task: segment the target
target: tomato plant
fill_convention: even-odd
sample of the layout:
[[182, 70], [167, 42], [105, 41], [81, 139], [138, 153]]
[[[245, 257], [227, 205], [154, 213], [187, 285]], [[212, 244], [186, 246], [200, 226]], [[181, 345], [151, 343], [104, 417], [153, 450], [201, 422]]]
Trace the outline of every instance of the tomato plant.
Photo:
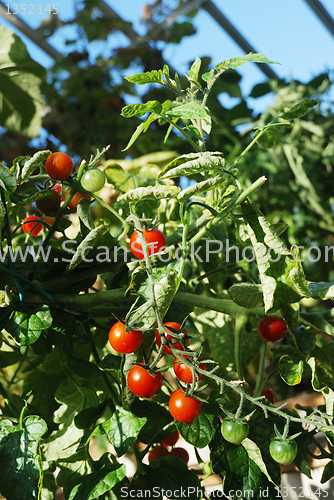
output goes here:
[[283, 339], [287, 332], [287, 326], [284, 320], [280, 318], [275, 318], [265, 317], [260, 321], [259, 326], [259, 332], [261, 337], [266, 341], [275, 343]]
[[81, 179], [81, 185], [84, 190], [89, 191], [94, 193], [100, 191], [104, 186], [106, 182], [106, 177], [103, 171], [98, 168], [94, 167], [87, 170], [84, 174]]
[[131, 330], [128, 332], [126, 332], [126, 326], [120, 322], [116, 322], [111, 328], [109, 334], [109, 342], [113, 349], [119, 353], [131, 353], [138, 349], [141, 344], [143, 336], [142, 332], [138, 330]]
[[[172, 334], [167, 333], [166, 336], [167, 340], [171, 341], [173, 345], [174, 348], [178, 350], [184, 350], [184, 348], [181, 342], [179, 341], [173, 340], [174, 338]], [[171, 331], [173, 331], [169, 329], [171, 328], [174, 330], [179, 331], [182, 325], [176, 322], [168, 322], [163, 325], [167, 330]], [[169, 346], [165, 344], [162, 350], [165, 354], [173, 355], [172, 351]], [[159, 331], [157, 331], [156, 336], [156, 342], [158, 347], [162, 346], [161, 345], [161, 335]], [[189, 345], [189, 339], [186, 338], [185, 341], [186, 345]], [[187, 330], [183, 329], [184, 334], [187, 335]]]
[[221, 433], [225, 440], [231, 443], [238, 445], [248, 436], [249, 430], [249, 424], [245, 421], [233, 419], [226, 417], [223, 421], [221, 425]]
[[129, 388], [131, 392], [137, 396], [148, 398], [152, 397], [161, 387], [162, 379], [161, 372], [156, 372], [152, 376], [147, 369], [140, 365], [136, 365], [131, 368], [128, 374], [127, 379], [127, 383]]
[[269, 449], [271, 457], [278, 463], [284, 465], [289, 465], [296, 457], [298, 451], [298, 447], [296, 441], [292, 440], [286, 440], [278, 438], [274, 438], [270, 443]]
[[201, 401], [192, 397], [186, 395], [186, 393], [182, 389], [178, 389], [171, 394], [169, 401], [169, 410], [174, 419], [178, 421], [183, 423], [190, 424], [197, 418], [201, 411], [202, 405]]
[[57, 152], [50, 155], [46, 160], [45, 164], [45, 168], [47, 173], [52, 179], [60, 181], [64, 181], [71, 175], [73, 168], [73, 163], [71, 159], [67, 154], [61, 152]]
[[23, 218], [22, 227], [23, 232], [28, 233], [33, 236], [38, 236], [41, 231], [43, 227], [43, 225], [40, 221], [42, 220], [37, 216], [32, 216], [34, 215]]
[[[191, 383], [193, 380], [193, 374], [191, 368], [186, 365], [182, 359], [182, 358], [189, 359], [189, 356], [185, 355], [177, 358], [175, 358], [173, 366], [176, 377], [183, 382], [187, 383]], [[199, 365], [198, 365], [200, 369], [205, 370], [206, 368], [206, 364], [204, 363], [199, 363]], [[195, 376], [195, 380], [200, 380], [203, 376], [203, 374], [199, 373]]]
[[[166, 242], [165, 237], [161, 231], [156, 228], [152, 230], [144, 230], [142, 234], [147, 246], [148, 252], [148, 256], [156, 253], [164, 247]], [[144, 252], [142, 246], [140, 235], [138, 231], [134, 231], [130, 239], [130, 248], [135, 257], [139, 259], [144, 259]]]
[[[287, 97], [284, 87], [279, 87], [279, 100], [267, 114], [257, 117], [253, 132], [231, 134], [231, 120], [240, 121], [242, 108], [228, 110], [231, 118], [217, 129], [209, 108], [213, 84], [226, 71], [230, 80], [233, 69], [248, 62], [270, 62], [259, 53], [226, 60], [212, 69], [196, 58], [185, 78], [170, 78], [168, 67], [127, 78], [130, 85], [149, 83], [162, 86], [162, 102], [153, 100], [123, 107], [123, 118], [138, 117], [140, 124], [123, 148], [126, 156], [116, 161], [107, 146], [89, 159], [83, 157], [76, 172], [68, 155], [40, 151], [0, 165], [0, 277], [1, 371], [0, 463], [4, 459], [11, 474], [0, 474], [0, 491], [7, 500], [15, 500], [17, 491], [28, 491], [29, 498], [53, 498], [59, 485], [68, 498], [92, 496], [121, 498], [121, 487], [139, 491], [143, 485], [152, 493], [157, 485], [167, 490], [172, 476], [177, 498], [184, 487], [200, 488], [202, 473], [223, 476], [225, 490], [232, 484], [235, 492], [252, 483], [254, 498], [266, 491], [274, 499], [281, 472], [280, 464], [293, 456], [275, 446], [293, 442], [298, 435], [298, 465], [305, 473], [310, 440], [319, 447], [319, 458], [334, 459], [332, 437], [334, 430], [332, 365], [334, 326], [329, 298], [333, 296], [332, 274], [324, 274], [331, 266], [303, 265], [297, 239], [316, 241], [322, 225], [330, 242], [332, 220], [308, 186], [305, 151], [314, 141], [311, 134], [321, 133], [322, 120], [314, 127], [303, 114], [313, 112], [315, 87], [302, 101], [291, 103], [301, 86]], [[275, 398], [288, 400], [306, 386], [323, 395], [324, 403], [304, 414], [251, 395], [248, 387], [255, 387], [257, 397], [265, 385], [275, 388]], [[40, 186], [55, 191], [68, 190], [64, 204], [60, 203], [51, 220], [45, 214], [43, 232], [37, 242], [23, 233], [41, 231], [41, 220], [33, 213], [41, 195]], [[180, 456], [186, 463], [189, 457], [179, 448], [162, 451], [161, 460], [146, 466], [159, 452], [159, 445], [174, 447], [179, 435], [194, 448], [201, 471], [189, 469], [179, 461], [162, 457]], [[317, 221], [307, 226], [307, 237], [301, 233], [305, 225], [285, 204], [291, 184], [301, 188], [293, 192], [294, 210], [310, 199], [308, 210], [316, 209]], [[94, 196], [94, 203], [81, 203], [79, 211], [68, 218], [67, 206], [75, 212], [78, 200], [104, 184], [97, 165], [103, 165], [109, 187]], [[326, 140], [318, 136], [325, 150], [317, 164], [326, 163], [328, 170], [331, 121], [327, 120]], [[137, 149], [134, 143], [145, 133], [171, 141], [170, 148], [149, 139]], [[278, 181], [281, 164], [292, 171], [292, 178], [281, 187]], [[136, 151], [145, 151], [156, 144], [159, 150], [137, 158]], [[324, 482], [334, 476], [331, 464], [323, 470]], [[134, 473], [126, 471], [124, 456], [133, 461]], [[201, 448], [211, 448], [207, 464], [201, 457]], [[264, 388], [261, 394], [273, 402], [272, 392]], [[316, 440], [319, 432], [328, 443], [327, 448]], [[89, 176], [98, 174], [101, 182], [93, 185]], [[110, 329], [112, 317], [125, 318]], [[30, 482], [18, 464], [26, 463]], [[190, 366], [205, 373], [194, 376]], [[102, 446], [91, 446], [95, 435]], [[303, 176], [294, 168], [303, 163]], [[65, 184], [54, 186], [51, 177]]]
[[[77, 206], [80, 200], [84, 198], [88, 199], [89, 201], [91, 200], [91, 196], [86, 193], [76, 192], [71, 199], [67, 207], [74, 211], [78, 210], [77, 209]], [[65, 194], [65, 200], [69, 195], [71, 190], [67, 190]]]

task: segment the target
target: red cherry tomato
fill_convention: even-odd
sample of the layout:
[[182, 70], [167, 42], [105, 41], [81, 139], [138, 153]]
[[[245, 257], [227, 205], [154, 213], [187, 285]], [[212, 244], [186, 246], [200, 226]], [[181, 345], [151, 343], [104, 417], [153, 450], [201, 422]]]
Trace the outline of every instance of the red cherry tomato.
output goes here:
[[129, 388], [131, 392], [139, 397], [149, 398], [157, 392], [161, 386], [162, 380], [161, 372], [155, 372], [154, 376], [150, 375], [147, 369], [143, 368], [142, 364], [133, 366], [129, 372], [127, 378], [127, 383]]
[[62, 196], [62, 185], [60, 184], [55, 184], [55, 185], [51, 187], [52, 192], [53, 191], [56, 191], [61, 197], [61, 201], [64, 201], [64, 198]]
[[259, 332], [261, 337], [266, 341], [275, 343], [284, 338], [287, 332], [287, 326], [284, 320], [280, 318], [265, 317], [260, 320], [259, 326]]
[[132, 330], [126, 334], [126, 327], [120, 322], [116, 322], [111, 328], [109, 334], [109, 341], [114, 350], [120, 353], [131, 353], [135, 351], [140, 346], [142, 341], [143, 335], [142, 331], [136, 330]]
[[[178, 358], [175, 358], [173, 367], [174, 369], [175, 374], [178, 379], [186, 383], [192, 383], [193, 379], [193, 375], [192, 370], [182, 361], [182, 357], [186, 359], [190, 357], [186, 355], [183, 355]], [[206, 368], [206, 364], [204, 363], [200, 363], [198, 368], [205, 370]], [[198, 373], [200, 374], [196, 374], [196, 381], [200, 380], [203, 376], [203, 374]]]
[[[69, 208], [74, 211], [78, 210], [77, 209], [77, 205], [80, 200], [84, 198], [86, 198], [89, 200], [91, 200], [91, 196], [85, 193], [82, 193], [78, 192], [76, 193], [75, 193], [68, 205], [68, 209]], [[65, 194], [65, 201], [68, 196], [70, 191], [69, 189]]]
[[60, 196], [62, 192], [62, 185], [60, 184], [55, 184], [55, 185], [51, 187], [52, 192], [53, 191], [56, 191]]
[[167, 456], [170, 454], [168, 450], [163, 446], [158, 446], [151, 449], [148, 454], [148, 460], [149, 464], [152, 460], [154, 460], [161, 458], [163, 456]]
[[165, 439], [162, 443], [162, 445], [166, 447], [169, 446], [174, 446], [177, 442], [179, 439], [179, 432], [176, 430], [172, 435]]
[[60, 194], [54, 190], [50, 190], [50, 194], [48, 197], [40, 199], [36, 201], [36, 205], [39, 211], [44, 214], [46, 215], [50, 215], [51, 213], [55, 213], [59, 210], [60, 206], [61, 200]]
[[169, 410], [173, 418], [178, 421], [188, 424], [191, 424], [196, 418], [200, 414], [202, 405], [201, 401], [191, 397], [186, 397], [185, 393], [182, 389], [178, 389], [171, 394], [169, 402]]
[[[275, 402], [275, 396], [273, 392], [270, 389], [266, 388], [262, 390], [261, 395], [261, 396], [265, 396], [267, 400], [271, 402], [273, 405]], [[254, 390], [251, 394], [251, 396], [254, 396]]]
[[275, 403], [275, 396], [273, 392], [270, 389], [266, 388], [262, 391], [261, 395], [266, 397], [267, 400], [273, 404]]
[[[148, 246], [148, 254], [151, 255], [157, 253], [160, 249], [164, 247], [166, 242], [163, 233], [157, 229], [150, 230], [143, 231], [143, 236]], [[139, 234], [136, 230], [135, 230], [130, 239], [130, 248], [135, 257], [139, 259], [144, 259], [144, 254]]]
[[175, 456], [180, 458], [185, 461], [186, 464], [188, 464], [189, 459], [189, 455], [187, 451], [184, 448], [178, 447], [173, 449], [169, 452], [170, 457], [171, 456]]
[[[168, 334], [166, 335], [167, 339], [172, 341], [174, 348], [180, 350], [184, 350], [184, 348], [179, 340], [174, 342], [172, 339], [174, 339], [173, 335]], [[172, 329], [177, 331], [180, 330], [181, 326], [179, 323], [173, 322], [168, 322], [163, 325], [168, 329], [170, 329], [168, 327], [172, 328]], [[156, 336], [156, 342], [158, 347], [162, 346], [161, 345], [161, 335], [158, 330]], [[173, 354], [170, 348], [166, 345], [164, 345], [163, 350], [164, 353], [172, 355]], [[187, 338], [185, 341], [186, 345], [189, 345], [189, 341]], [[183, 333], [187, 334], [187, 332], [185, 328]]]
[[61, 152], [57, 152], [50, 155], [47, 159], [45, 164], [46, 172], [52, 179], [62, 181], [66, 180], [71, 174], [73, 169], [73, 163], [71, 159], [67, 154]]
[[22, 228], [23, 232], [28, 233], [33, 236], [37, 236], [41, 231], [43, 227], [43, 225], [40, 218], [32, 215], [25, 218], [23, 220]]

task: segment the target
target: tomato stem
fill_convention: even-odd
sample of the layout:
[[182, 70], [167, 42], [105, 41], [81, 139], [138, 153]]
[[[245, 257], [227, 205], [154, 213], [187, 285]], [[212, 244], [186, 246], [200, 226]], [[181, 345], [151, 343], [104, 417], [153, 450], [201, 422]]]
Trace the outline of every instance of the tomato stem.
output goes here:
[[241, 340], [245, 325], [248, 319], [246, 315], [239, 315], [241, 316], [237, 316], [235, 323], [235, 363], [238, 376], [240, 380], [244, 380], [242, 368], [241, 352]]
[[20, 417], [20, 413], [15, 404], [11, 401], [11, 397], [7, 392], [3, 386], [1, 382], [0, 383], [0, 393], [3, 397], [5, 401], [6, 401], [9, 408], [13, 413], [16, 418], [19, 419]]
[[256, 379], [256, 384], [254, 392], [254, 397], [259, 397], [261, 394], [262, 385], [264, 376], [264, 371], [265, 363], [267, 348], [267, 342], [263, 339], [262, 342], [260, 350], [260, 357], [258, 371]]

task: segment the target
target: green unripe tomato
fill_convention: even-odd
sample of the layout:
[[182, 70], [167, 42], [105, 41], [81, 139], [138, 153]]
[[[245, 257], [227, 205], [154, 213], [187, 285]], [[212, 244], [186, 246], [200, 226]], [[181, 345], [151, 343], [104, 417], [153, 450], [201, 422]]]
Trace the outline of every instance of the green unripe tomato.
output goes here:
[[269, 449], [271, 457], [278, 463], [283, 465], [287, 465], [291, 463], [295, 458], [297, 454], [298, 450], [297, 443], [293, 440], [286, 440], [275, 438], [270, 443]]
[[96, 192], [101, 190], [104, 186], [106, 181], [106, 177], [103, 171], [98, 168], [94, 167], [87, 170], [83, 175], [81, 179], [81, 184], [84, 190], [91, 192]]
[[234, 420], [228, 417], [223, 420], [221, 427], [221, 433], [225, 440], [231, 443], [238, 445], [248, 436], [249, 430], [249, 425], [247, 422], [243, 421]]

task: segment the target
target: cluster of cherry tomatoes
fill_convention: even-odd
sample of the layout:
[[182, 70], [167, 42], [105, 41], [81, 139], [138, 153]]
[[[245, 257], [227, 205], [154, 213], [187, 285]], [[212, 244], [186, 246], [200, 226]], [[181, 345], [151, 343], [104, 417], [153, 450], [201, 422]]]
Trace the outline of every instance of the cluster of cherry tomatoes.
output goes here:
[[[45, 162], [45, 168], [46, 172], [53, 181], [59, 181], [49, 189], [50, 194], [44, 198], [37, 200], [36, 205], [40, 213], [44, 215], [44, 220], [47, 224], [52, 225], [54, 221], [53, 217], [58, 211], [61, 205], [62, 184], [59, 183], [67, 180], [73, 172], [73, 163], [71, 159], [67, 154], [61, 152], [57, 152], [50, 155]], [[80, 181], [83, 191], [96, 192], [100, 190], [104, 187], [106, 180], [105, 173], [98, 168], [94, 167], [88, 169], [83, 175]], [[22, 227], [23, 231], [33, 236], [38, 236], [43, 227], [40, 217], [33, 215], [27, 217], [23, 220]], [[78, 202], [84, 197], [91, 201], [91, 196], [86, 192], [78, 192], [74, 194], [67, 207], [73, 211], [76, 211]], [[65, 201], [72, 188], [68, 188], [65, 193]]]
[[[162, 376], [160, 371], [153, 372], [148, 370], [143, 363], [132, 366], [127, 376], [127, 383], [129, 388], [132, 393], [139, 397], [150, 398], [160, 389], [162, 382]], [[169, 410], [174, 419], [184, 423], [191, 424], [200, 413], [202, 405], [201, 401], [195, 398], [186, 395], [185, 391], [180, 388], [171, 394], [169, 402]], [[139, 348], [141, 344], [143, 336], [142, 332], [138, 330], [130, 330], [127, 334], [125, 324], [118, 322], [111, 327], [109, 334], [109, 343], [116, 352], [124, 354], [133, 352]], [[193, 370], [183, 362], [184, 357], [187, 361], [190, 355], [184, 354], [180, 354], [175, 360], [173, 365], [175, 374], [179, 380], [185, 383], [191, 383], [193, 380]], [[172, 322], [168, 322], [163, 326], [170, 331], [179, 331], [181, 327], [180, 323]], [[175, 348], [181, 351], [184, 350], [182, 343], [178, 341], [173, 342], [173, 334], [166, 334], [167, 340], [172, 343]], [[157, 330], [156, 337], [157, 347], [161, 347], [161, 334]], [[167, 354], [173, 354], [170, 348], [166, 343], [161, 350]], [[203, 374], [195, 374], [196, 381], [202, 378]], [[204, 370], [205, 368], [205, 363], [200, 363], [199, 367]], [[187, 338], [185, 342], [187, 346], [189, 342]], [[183, 333], [187, 334], [186, 329]]]
[[[159, 459], [164, 456], [175, 456], [183, 460], [187, 465], [189, 460], [189, 456], [188, 452], [184, 448], [180, 447], [173, 448], [179, 439], [179, 432], [176, 430], [174, 433], [162, 442], [162, 445], [156, 446], [151, 449], [148, 454], [148, 458], [149, 464], [153, 460]], [[167, 449], [171, 446], [171, 450]]]

